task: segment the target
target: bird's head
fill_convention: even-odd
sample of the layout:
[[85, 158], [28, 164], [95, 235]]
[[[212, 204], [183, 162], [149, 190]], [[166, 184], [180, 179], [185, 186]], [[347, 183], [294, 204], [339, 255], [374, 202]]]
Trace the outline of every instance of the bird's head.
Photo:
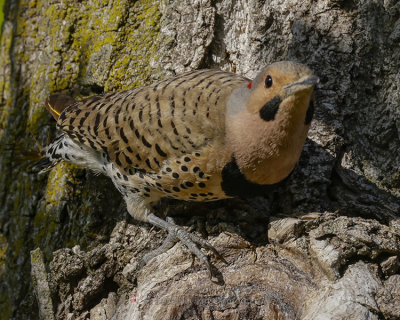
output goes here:
[[265, 121], [273, 121], [280, 111], [285, 111], [288, 107], [292, 110], [294, 103], [297, 108], [304, 109], [304, 102], [307, 102], [305, 107], [309, 107], [309, 103], [313, 103], [314, 98], [313, 94], [315, 85], [320, 81], [307, 66], [299, 63], [288, 61], [283, 61], [274, 63], [262, 69], [258, 74], [255, 79], [244, 86], [237, 88], [232, 94], [228, 103], [228, 115], [232, 115], [245, 110], [251, 113], [258, 113], [261, 119]]
[[298, 160], [311, 122], [315, 102], [314, 89], [319, 80], [307, 66], [296, 62], [282, 61], [270, 65], [261, 70], [254, 80], [234, 90], [228, 100], [226, 121], [228, 142], [241, 170], [248, 176], [249, 180], [270, 184], [279, 181], [288, 175]]

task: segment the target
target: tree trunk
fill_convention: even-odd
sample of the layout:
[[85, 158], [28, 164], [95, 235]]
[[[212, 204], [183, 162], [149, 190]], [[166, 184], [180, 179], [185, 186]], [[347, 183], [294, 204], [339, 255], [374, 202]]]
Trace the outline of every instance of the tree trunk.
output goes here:
[[[11, 0], [6, 2], [0, 49], [0, 319], [272, 319], [400, 319], [400, 98], [400, 3], [395, 0], [269, 0], [194, 0], [190, 1], [144, 0], [133, 1]], [[265, 65], [278, 60], [294, 60], [307, 64], [320, 78], [315, 116], [301, 159], [289, 181], [259, 203], [264, 208], [261, 213], [236, 199], [203, 205], [163, 200], [156, 212], [175, 216], [175, 221], [207, 238], [223, 255], [227, 263], [210, 258], [220, 276], [216, 283], [209, 280], [205, 267], [179, 244], [138, 271], [135, 266], [144, 254], [161, 243], [166, 233], [136, 222], [128, 216], [121, 197], [107, 178], [62, 162], [47, 174], [39, 175], [30, 170], [35, 154], [55, 136], [55, 123], [44, 107], [45, 97], [54, 92], [64, 92], [79, 97], [141, 86], [187, 70], [202, 68], [218, 68], [252, 77]]]

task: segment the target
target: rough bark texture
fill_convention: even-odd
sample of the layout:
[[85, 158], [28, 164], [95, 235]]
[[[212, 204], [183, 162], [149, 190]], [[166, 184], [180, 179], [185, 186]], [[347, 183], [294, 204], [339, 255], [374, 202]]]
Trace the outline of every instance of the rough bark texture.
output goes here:
[[[6, 2], [0, 52], [0, 319], [39, 319], [39, 310], [53, 310], [57, 319], [400, 319], [400, 107], [400, 3], [395, 0], [269, 0], [120, 1], [20, 0]], [[127, 215], [120, 196], [107, 179], [64, 163], [42, 176], [29, 172], [27, 157], [54, 136], [54, 123], [42, 105], [49, 93], [63, 91], [79, 96], [125, 89], [146, 84], [182, 71], [205, 67], [220, 68], [252, 77], [264, 65], [284, 58], [299, 61], [310, 66], [320, 78], [315, 119], [299, 165], [285, 186], [266, 196], [263, 215], [256, 213], [248, 206], [235, 200], [204, 205], [172, 202], [162, 202], [157, 212], [176, 216], [177, 222], [203, 235], [223, 253], [227, 264], [211, 259], [219, 273], [219, 282], [211, 282], [204, 267], [179, 244], [137, 272], [136, 264], [143, 255], [160, 244], [165, 234], [133, 221]], [[45, 275], [39, 252], [29, 253], [37, 247], [41, 248], [47, 267]], [[52, 299], [34, 297], [35, 289], [38, 294], [50, 292]]]

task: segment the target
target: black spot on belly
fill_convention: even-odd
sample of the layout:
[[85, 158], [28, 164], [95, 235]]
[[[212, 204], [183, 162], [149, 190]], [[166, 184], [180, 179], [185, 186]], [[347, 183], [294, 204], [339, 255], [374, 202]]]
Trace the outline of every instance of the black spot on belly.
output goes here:
[[221, 186], [226, 195], [230, 196], [234, 196], [240, 198], [247, 198], [257, 196], [261, 196], [267, 193], [273, 191], [287, 180], [290, 175], [283, 180], [275, 184], [267, 185], [263, 185], [252, 182], [246, 179], [244, 175], [240, 170], [238, 166], [235, 157], [230, 162], [226, 164], [222, 171], [222, 179]]
[[309, 104], [309, 106], [306, 112], [305, 123], [305, 125], [309, 125], [311, 122], [313, 118], [314, 112], [314, 103], [312, 99]]
[[192, 182], [188, 181], [185, 182], [185, 183], [187, 187], [193, 187], [194, 185]]
[[279, 96], [275, 96], [273, 99], [268, 102], [261, 108], [259, 113], [261, 118], [266, 121], [270, 121], [275, 119], [275, 116], [279, 108], [280, 104], [282, 101], [280, 97]]

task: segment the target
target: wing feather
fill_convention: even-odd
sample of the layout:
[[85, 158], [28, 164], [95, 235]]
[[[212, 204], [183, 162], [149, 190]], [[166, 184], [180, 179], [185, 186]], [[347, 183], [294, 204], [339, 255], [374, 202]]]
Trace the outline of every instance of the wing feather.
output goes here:
[[100, 96], [94, 96], [80, 101], [65, 109], [58, 119], [57, 125], [59, 129], [65, 132], [72, 138], [100, 152], [105, 152], [108, 156], [118, 167], [127, 172], [134, 170], [144, 170], [148, 172], [158, 172], [164, 160], [178, 158], [184, 155], [200, 151], [216, 139], [223, 139], [225, 132], [225, 112], [227, 100], [232, 90], [250, 80], [234, 74], [216, 70], [200, 70], [191, 72], [145, 87], [119, 92], [110, 93]]

